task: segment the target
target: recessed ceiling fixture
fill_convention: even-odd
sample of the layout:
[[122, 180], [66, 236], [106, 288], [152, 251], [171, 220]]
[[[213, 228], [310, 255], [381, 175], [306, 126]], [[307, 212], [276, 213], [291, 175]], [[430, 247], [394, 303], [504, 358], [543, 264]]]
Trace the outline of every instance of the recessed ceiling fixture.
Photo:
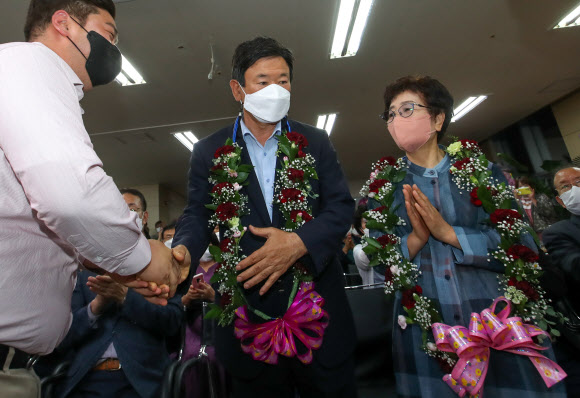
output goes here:
[[355, 56], [359, 48], [363, 33], [366, 26], [373, 0], [340, 0], [340, 5], [332, 45], [330, 59]]
[[458, 106], [454, 111], [454, 115], [451, 120], [452, 123], [460, 119], [477, 106], [485, 100], [487, 99], [487, 95], [482, 95], [477, 97], [470, 97]]
[[565, 28], [570, 27], [579, 26], [580, 24], [580, 5], [578, 5], [575, 9], [563, 18], [553, 29]]
[[330, 135], [334, 124], [336, 119], [337, 113], [334, 113], [330, 114], [318, 115], [317, 126], [317, 128], [322, 129], [326, 131], [328, 135]]
[[190, 131], [185, 131], [187, 132], [172, 133], [174, 137], [180, 141], [189, 151], [192, 151], [195, 143], [198, 141], [197, 137]]
[[116, 78], [117, 82], [123, 86], [128, 86], [132, 85], [145, 84], [146, 82], [141, 75], [127, 59], [122, 55], [122, 70], [120, 74]]

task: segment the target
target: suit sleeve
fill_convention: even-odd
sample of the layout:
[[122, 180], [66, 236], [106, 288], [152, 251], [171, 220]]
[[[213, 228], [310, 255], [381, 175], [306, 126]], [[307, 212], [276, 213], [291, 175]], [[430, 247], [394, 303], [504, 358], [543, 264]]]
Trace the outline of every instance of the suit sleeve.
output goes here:
[[178, 223], [175, 236], [173, 242], [174, 247], [181, 244], [185, 245], [188, 249], [191, 255], [192, 263], [197, 263], [200, 257], [202, 256], [210, 242], [211, 228], [209, 222], [212, 213], [204, 206], [210, 202], [209, 192], [210, 186], [208, 179], [211, 166], [211, 158], [207, 154], [207, 143], [199, 142], [193, 148], [190, 164], [188, 187], [188, 203], [181, 218]]
[[350, 194], [342, 169], [338, 161], [336, 153], [327, 135], [323, 134], [323, 140], [317, 161], [317, 171], [319, 179], [319, 214], [311, 221], [305, 224], [296, 231], [309, 252], [300, 260], [315, 276], [321, 273], [325, 268], [336, 256], [340, 247], [341, 241], [350, 226], [354, 210], [354, 201]]
[[130, 320], [145, 330], [153, 334], [165, 336], [172, 336], [177, 334], [183, 321], [183, 307], [181, 303], [181, 295], [177, 294], [169, 300], [167, 306], [159, 306], [151, 303], [146, 300], [139, 294], [129, 288], [122, 310], [122, 315]]
[[577, 241], [572, 238], [561, 230], [564, 226], [559, 223], [545, 230], [542, 237], [551, 259], [551, 262], [563, 270], [567, 277], [571, 277], [575, 283], [580, 283], [580, 247]]

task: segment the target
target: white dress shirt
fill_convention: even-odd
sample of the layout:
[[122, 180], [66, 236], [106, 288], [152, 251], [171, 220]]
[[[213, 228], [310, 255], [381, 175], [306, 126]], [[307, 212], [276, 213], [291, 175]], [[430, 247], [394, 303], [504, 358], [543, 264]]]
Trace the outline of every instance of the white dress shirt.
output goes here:
[[50, 353], [66, 334], [71, 322], [70, 305], [79, 259], [86, 258], [105, 270], [123, 275], [136, 274], [150, 262], [151, 255], [149, 244], [136, 225], [136, 214], [130, 212], [112, 179], [105, 174], [84, 127], [79, 101], [83, 98], [82, 83], [71, 68], [54, 52], [41, 43], [7, 43], [0, 47], [0, 343], [34, 354]]

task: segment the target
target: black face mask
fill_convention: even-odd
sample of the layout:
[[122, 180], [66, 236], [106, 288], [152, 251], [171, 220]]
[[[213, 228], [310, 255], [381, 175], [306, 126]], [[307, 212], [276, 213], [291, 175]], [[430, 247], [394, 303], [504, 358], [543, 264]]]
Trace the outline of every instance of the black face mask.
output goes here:
[[118, 48], [98, 33], [94, 31], [89, 32], [79, 23], [71, 17], [81, 28], [87, 32], [87, 37], [89, 41], [91, 50], [88, 59], [75, 43], [69, 38], [71, 42], [83, 56], [86, 60], [85, 66], [93, 87], [101, 85], [105, 85], [113, 81], [122, 69], [122, 56]]

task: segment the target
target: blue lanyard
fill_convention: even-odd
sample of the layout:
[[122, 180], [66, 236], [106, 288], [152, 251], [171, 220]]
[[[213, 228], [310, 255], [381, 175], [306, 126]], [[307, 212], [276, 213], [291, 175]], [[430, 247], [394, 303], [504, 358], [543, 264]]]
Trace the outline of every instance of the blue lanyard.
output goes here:
[[[241, 122], [241, 115], [239, 115], [236, 119], [235, 124], [234, 122], [233, 137], [233, 141], [235, 144], [237, 137], [237, 132]], [[290, 132], [291, 130], [289, 122], [287, 118], [286, 119], [285, 117], [288, 130], [286, 131]]]

